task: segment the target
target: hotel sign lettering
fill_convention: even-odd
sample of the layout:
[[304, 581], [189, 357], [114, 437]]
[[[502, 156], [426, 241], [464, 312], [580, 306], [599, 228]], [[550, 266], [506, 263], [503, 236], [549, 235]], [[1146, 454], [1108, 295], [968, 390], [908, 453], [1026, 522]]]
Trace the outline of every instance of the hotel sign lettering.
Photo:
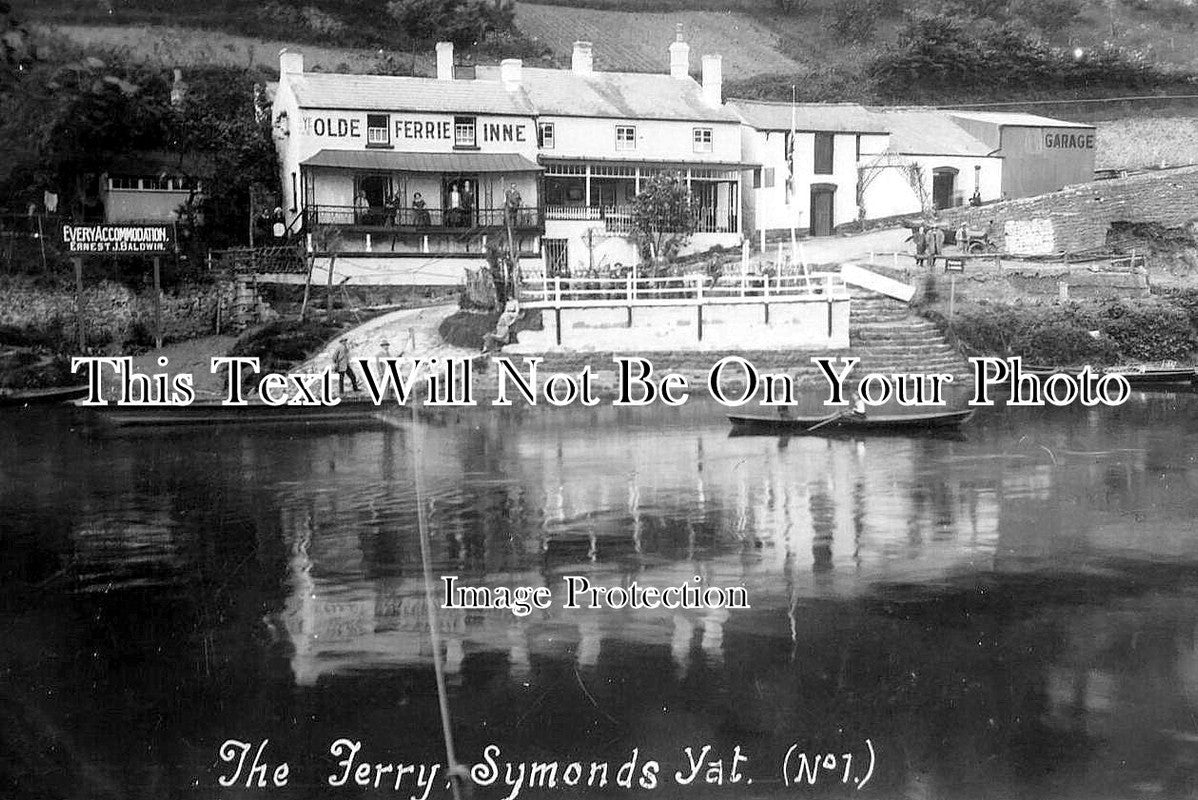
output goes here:
[[167, 224], [63, 224], [62, 229], [62, 240], [69, 253], [74, 255], [91, 254], [131, 254], [158, 255], [170, 252], [173, 248], [172, 226]]
[[[391, 123], [391, 135], [396, 142], [405, 141], [443, 142], [452, 144], [455, 140], [455, 124], [453, 119], [426, 118], [422, 119], [394, 119]], [[363, 117], [341, 116], [318, 116], [310, 115], [303, 118], [303, 133], [311, 136], [328, 139], [364, 139], [368, 121]], [[533, 141], [530, 124], [526, 122], [476, 120], [477, 141], [481, 143], [527, 143]]]

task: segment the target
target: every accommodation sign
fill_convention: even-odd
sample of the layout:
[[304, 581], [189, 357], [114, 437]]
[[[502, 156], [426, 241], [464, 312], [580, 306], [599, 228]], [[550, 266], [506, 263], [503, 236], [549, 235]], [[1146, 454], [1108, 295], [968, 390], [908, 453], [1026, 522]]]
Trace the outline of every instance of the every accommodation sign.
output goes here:
[[173, 226], [166, 224], [64, 224], [62, 228], [62, 239], [70, 254], [76, 255], [89, 254], [138, 254], [157, 255], [172, 251], [174, 245]]

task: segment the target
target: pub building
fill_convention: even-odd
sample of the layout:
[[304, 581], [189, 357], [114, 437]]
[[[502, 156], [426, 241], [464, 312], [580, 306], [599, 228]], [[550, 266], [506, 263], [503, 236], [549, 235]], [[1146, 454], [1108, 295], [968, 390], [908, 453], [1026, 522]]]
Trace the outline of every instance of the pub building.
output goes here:
[[632, 202], [647, 179], [664, 170], [678, 174], [697, 199], [700, 221], [686, 251], [739, 246], [741, 239], [741, 137], [739, 117], [722, 103], [720, 56], [704, 57], [701, 83], [690, 76], [689, 46], [679, 37], [669, 48], [670, 74], [597, 72], [589, 43], [576, 42], [570, 70], [527, 68], [516, 58], [491, 67], [456, 67], [451, 43], [438, 43], [436, 78], [305, 73], [301, 53], [281, 53], [279, 83], [273, 93], [274, 136], [279, 154], [288, 233], [338, 230], [336, 272], [356, 283], [458, 285], [465, 267], [478, 268], [489, 244], [509, 245], [505, 201], [514, 187], [521, 201], [510, 231], [525, 272], [580, 273], [636, 263], [639, 255], [630, 238]]
[[[723, 100], [721, 56], [703, 56], [697, 80], [680, 26], [675, 41], [662, 54], [669, 71], [658, 74], [597, 71], [590, 42], [575, 42], [570, 69], [531, 68], [514, 58], [495, 66], [456, 66], [452, 43], [437, 43], [435, 78], [306, 73], [301, 54], [283, 51], [272, 109], [287, 233], [309, 235], [319, 252], [335, 251], [337, 278], [359, 284], [458, 285], [465, 269], [480, 267], [488, 245], [516, 246], [524, 274], [600, 274], [641, 260], [630, 236], [632, 202], [653, 175], [668, 171], [685, 181], [696, 201], [699, 223], [683, 254], [795, 234], [823, 236], [856, 222], [1038, 194], [1094, 179], [1094, 127], [1029, 114]], [[504, 201], [516, 193], [521, 204], [509, 223]], [[315, 270], [322, 273], [329, 259], [319, 258]]]

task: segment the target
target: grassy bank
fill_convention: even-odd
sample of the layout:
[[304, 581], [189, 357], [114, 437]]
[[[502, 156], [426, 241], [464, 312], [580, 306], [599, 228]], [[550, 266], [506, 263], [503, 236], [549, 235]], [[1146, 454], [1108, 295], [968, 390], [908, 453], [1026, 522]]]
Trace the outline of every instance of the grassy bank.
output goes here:
[[959, 305], [950, 323], [942, 306], [926, 309], [923, 314], [934, 321], [970, 356], [1020, 356], [1028, 363], [1048, 365], [1108, 365], [1170, 361], [1193, 364], [1198, 353], [1198, 291], [1186, 290], [1141, 299], [1083, 302], [1044, 306], [977, 302]]

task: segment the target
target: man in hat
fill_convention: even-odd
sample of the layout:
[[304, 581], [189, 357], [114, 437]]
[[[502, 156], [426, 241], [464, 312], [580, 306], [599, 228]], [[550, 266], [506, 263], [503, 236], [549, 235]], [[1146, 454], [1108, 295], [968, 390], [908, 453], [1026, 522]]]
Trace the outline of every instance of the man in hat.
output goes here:
[[354, 392], [358, 392], [359, 388], [356, 377], [350, 362], [350, 352], [348, 342], [348, 337], [342, 336], [332, 356], [335, 371], [338, 373], [340, 395], [345, 393], [345, 380], [348, 375]]
[[[387, 361], [398, 357], [392, 353], [390, 349], [390, 345], [388, 340], [383, 340], [380, 345], [379, 349], [374, 356], [374, 366], [377, 377], [381, 381], [387, 370]], [[404, 356], [402, 352], [398, 356], [400, 357]]]

